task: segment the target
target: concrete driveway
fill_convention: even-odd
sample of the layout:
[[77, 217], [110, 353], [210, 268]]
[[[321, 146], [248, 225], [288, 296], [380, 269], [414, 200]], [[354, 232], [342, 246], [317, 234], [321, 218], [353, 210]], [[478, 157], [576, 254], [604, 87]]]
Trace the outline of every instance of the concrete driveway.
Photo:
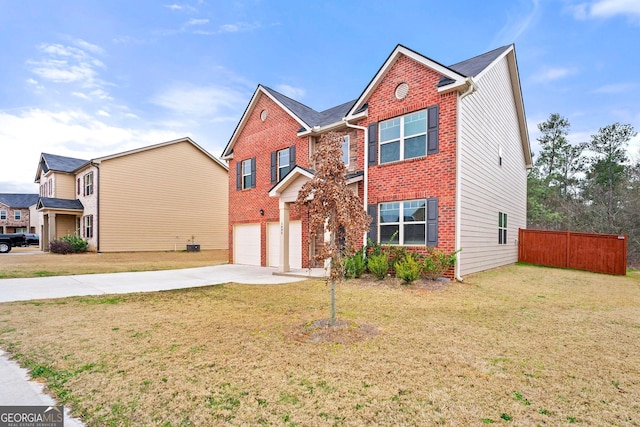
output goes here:
[[279, 284], [300, 281], [310, 277], [318, 277], [318, 271], [300, 270], [296, 277], [275, 275], [276, 268], [226, 264], [215, 266], [174, 270], [81, 275], [18, 279], [0, 279], [0, 302], [5, 302], [78, 296], [158, 291], [206, 286], [231, 282], [256, 285], [261, 284]]

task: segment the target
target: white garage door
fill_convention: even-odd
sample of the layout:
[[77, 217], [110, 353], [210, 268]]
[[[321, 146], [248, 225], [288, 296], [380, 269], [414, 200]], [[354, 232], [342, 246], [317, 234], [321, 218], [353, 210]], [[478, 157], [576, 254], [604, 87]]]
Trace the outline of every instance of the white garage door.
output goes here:
[[[290, 226], [289, 237], [290, 241], [289, 248], [289, 260], [290, 268], [298, 269], [302, 269], [301, 232], [301, 221], [290, 221]], [[272, 267], [277, 267], [279, 264], [279, 254], [280, 232], [279, 223], [267, 223], [267, 245], [268, 249], [267, 253], [268, 261], [268, 265]]]
[[260, 224], [243, 224], [243, 225], [234, 225], [233, 258], [235, 264], [255, 265], [259, 266], [261, 265], [260, 230]]

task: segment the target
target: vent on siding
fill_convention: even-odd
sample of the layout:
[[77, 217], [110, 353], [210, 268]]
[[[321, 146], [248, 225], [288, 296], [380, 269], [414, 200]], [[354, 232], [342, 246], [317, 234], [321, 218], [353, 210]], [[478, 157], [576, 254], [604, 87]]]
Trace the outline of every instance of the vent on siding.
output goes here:
[[261, 111], [260, 116], [261, 120], [264, 122], [266, 119], [268, 115], [268, 113], [266, 109], [265, 109]]

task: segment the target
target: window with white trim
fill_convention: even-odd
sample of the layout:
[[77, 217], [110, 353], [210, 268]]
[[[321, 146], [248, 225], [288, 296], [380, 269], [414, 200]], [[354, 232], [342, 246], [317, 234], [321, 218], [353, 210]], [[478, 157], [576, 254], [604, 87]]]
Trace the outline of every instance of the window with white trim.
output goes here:
[[93, 236], [93, 215], [86, 215], [88, 216], [84, 216], [83, 226], [84, 236], [86, 238], [92, 238]]
[[507, 243], [507, 214], [502, 212], [499, 212], [498, 231], [498, 243], [501, 245], [506, 245]]
[[427, 149], [427, 110], [422, 110], [414, 113], [380, 122], [379, 126], [380, 164], [385, 163], [419, 157], [426, 155]]
[[346, 134], [343, 138], [342, 147], [342, 161], [345, 166], [349, 166], [350, 154], [350, 136]]
[[279, 182], [290, 170], [290, 152], [289, 148], [277, 151], [277, 181]]
[[90, 172], [84, 176], [84, 189], [85, 187], [84, 195], [87, 196], [93, 194], [93, 172]]
[[380, 242], [404, 245], [424, 245], [426, 237], [426, 199], [408, 201], [383, 203], [379, 204], [379, 228]]
[[16, 221], [20, 221], [22, 217], [22, 212], [19, 210], [14, 210], [14, 220]]
[[251, 165], [252, 161], [251, 159], [247, 159], [247, 160], [242, 161], [242, 189], [248, 189], [252, 187], [251, 184]]
[[6, 220], [7, 218], [7, 211], [5, 210], [0, 210], [0, 220]]

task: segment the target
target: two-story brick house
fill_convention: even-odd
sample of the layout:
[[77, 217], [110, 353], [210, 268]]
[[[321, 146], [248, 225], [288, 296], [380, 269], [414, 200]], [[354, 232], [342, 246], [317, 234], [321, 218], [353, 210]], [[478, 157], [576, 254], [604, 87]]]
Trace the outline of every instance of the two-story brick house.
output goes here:
[[449, 251], [461, 249], [455, 271], [456, 277], [517, 261], [517, 229], [526, 227], [526, 174], [531, 165], [531, 155], [514, 45], [505, 46], [448, 67], [398, 44], [357, 99], [322, 112], [318, 112], [267, 87], [259, 85], [223, 153], [223, 159], [229, 160], [229, 245], [231, 262], [275, 266], [283, 270], [310, 266], [316, 242], [310, 241], [305, 214], [292, 207], [299, 189], [313, 174], [309, 158], [321, 135], [332, 130], [344, 134], [344, 160], [348, 167], [350, 183], [363, 199], [363, 207], [373, 219], [369, 237], [384, 244], [395, 235], [393, 242], [420, 252], [430, 245]]
[[185, 245], [194, 241], [203, 249], [227, 249], [227, 234], [228, 198], [226, 184], [228, 170], [225, 164], [188, 138], [183, 138], [116, 154], [87, 160], [42, 153], [35, 180], [40, 186], [40, 197], [36, 206], [41, 217], [41, 245], [46, 250], [50, 242], [66, 235], [79, 235], [87, 240], [91, 250], [102, 252], [122, 252], [184, 250]]
[[35, 223], [32, 218], [30, 208], [37, 203], [38, 198], [38, 194], [25, 194], [3, 193], [0, 196], [0, 234], [11, 233], [36, 233]]

